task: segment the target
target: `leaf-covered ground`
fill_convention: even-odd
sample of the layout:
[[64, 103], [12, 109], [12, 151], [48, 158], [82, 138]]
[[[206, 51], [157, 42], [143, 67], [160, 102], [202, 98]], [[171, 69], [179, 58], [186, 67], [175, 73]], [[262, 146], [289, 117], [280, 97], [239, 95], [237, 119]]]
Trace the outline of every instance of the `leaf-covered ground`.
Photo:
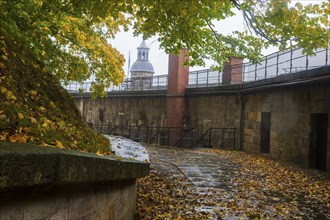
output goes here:
[[301, 169], [269, 159], [263, 156], [250, 155], [242, 152], [238, 152], [215, 150], [208, 150], [211, 152], [240, 165], [240, 169], [232, 175], [233, 181], [232, 190], [228, 190], [219, 188], [206, 188], [193, 186], [187, 178], [179, 172], [173, 175], [173, 172], [166, 173], [162, 172], [152, 171], [149, 176], [143, 178], [138, 181], [138, 192], [137, 219], [144, 219], [253, 219], [327, 219], [330, 215], [330, 182], [329, 175], [325, 173]]
[[92, 152], [100, 154], [111, 154], [111, 150], [107, 139], [97, 134], [85, 124], [80, 116], [76, 106], [69, 94], [61, 86], [59, 82], [52, 74], [48, 72], [44, 65], [23, 52], [18, 53], [19, 49], [15, 50], [15, 41], [12, 45], [8, 45], [0, 35], [0, 141], [5, 141], [25, 143], [30, 143], [38, 145]]

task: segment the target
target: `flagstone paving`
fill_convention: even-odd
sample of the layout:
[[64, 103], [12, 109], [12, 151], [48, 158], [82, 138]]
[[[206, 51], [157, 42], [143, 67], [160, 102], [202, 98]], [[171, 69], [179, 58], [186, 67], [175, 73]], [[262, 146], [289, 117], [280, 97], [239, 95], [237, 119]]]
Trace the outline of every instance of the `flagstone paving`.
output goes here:
[[213, 219], [232, 219], [248, 219], [254, 216], [270, 219], [328, 219], [330, 212], [330, 195], [329, 176], [327, 173], [310, 170], [305, 170], [278, 162], [270, 160], [266, 157], [249, 155], [241, 152], [219, 152], [211, 150], [209, 151], [201, 149], [183, 149], [148, 146], [147, 149], [150, 155], [151, 169], [160, 173], [169, 174], [175, 176], [186, 176], [194, 186], [199, 197], [198, 202], [200, 205], [194, 208], [198, 210], [210, 213]]
[[233, 184], [232, 181], [232, 177], [237, 171], [240, 167], [239, 165], [234, 163], [227, 159], [216, 155], [214, 153], [202, 152], [197, 151], [193, 150], [168, 148], [162, 148], [148, 147], [148, 151], [150, 155], [151, 159], [151, 168], [156, 170], [160, 172], [172, 173], [183, 172], [195, 186], [202, 188], [206, 188], [210, 187], [215, 188], [230, 190]]

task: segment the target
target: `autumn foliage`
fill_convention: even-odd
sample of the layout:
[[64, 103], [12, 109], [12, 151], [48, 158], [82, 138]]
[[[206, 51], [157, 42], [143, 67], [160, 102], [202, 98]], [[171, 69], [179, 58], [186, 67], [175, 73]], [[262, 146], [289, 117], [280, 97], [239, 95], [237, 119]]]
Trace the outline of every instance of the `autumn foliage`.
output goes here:
[[[235, 56], [257, 61], [261, 58], [261, 50], [271, 45], [285, 49], [292, 46], [302, 47], [304, 52], [311, 54], [317, 48], [324, 48], [329, 46], [329, 21], [330, 5], [329, 1], [314, 1], [318, 4], [303, 5], [289, 0], [271, 0], [267, 1], [253, 0], [205, 0], [201, 1], [193, 0], [122, 0], [100, 1], [95, 0], [83, 1], [34, 0], [20, 0], [16, 1], [0, 1], [0, 35], [10, 48], [15, 44], [19, 47], [19, 54], [23, 53], [33, 57], [44, 65], [57, 79], [66, 82], [75, 81], [82, 82], [89, 79], [92, 75], [96, 78], [90, 89], [96, 94], [105, 95], [104, 88], [122, 82], [124, 75], [123, 67], [124, 59], [117, 49], [108, 43], [120, 30], [127, 30], [132, 27], [135, 35], [143, 35], [147, 38], [156, 36], [166, 53], [178, 53], [181, 49], [188, 48], [190, 65], [204, 65], [204, 59], [213, 59], [219, 68], [230, 57]], [[234, 15], [238, 10], [242, 13], [245, 21], [246, 29], [227, 34], [222, 34], [223, 25], [216, 25], [216, 23]], [[32, 65], [29, 61], [25, 65]]]
[[[139, 179], [138, 188], [137, 219], [252, 219], [326, 219], [330, 214], [330, 186], [329, 175], [313, 170], [306, 170], [273, 160], [266, 156], [253, 155], [241, 152], [210, 149], [208, 150], [195, 150], [194, 153], [205, 152], [218, 156], [223, 160], [231, 161], [237, 168], [235, 172], [230, 174], [231, 187], [196, 187], [181, 171], [174, 174], [170, 171], [158, 170], [151, 171], [150, 175]], [[182, 166], [196, 166], [196, 160], [191, 160], [189, 156], [176, 156], [173, 148], [172, 162], [177, 160], [180, 168], [180, 161]], [[212, 166], [205, 157], [197, 166], [202, 167]], [[169, 157], [165, 155], [157, 155], [163, 158]], [[222, 171], [220, 175], [229, 175]]]
[[49, 73], [43, 64], [23, 53], [19, 54], [16, 50], [13, 50], [14, 46], [9, 47], [5, 43], [3, 38], [0, 38], [0, 68], [1, 72], [0, 79], [0, 141], [5, 141], [36, 144], [43, 146], [48, 146], [94, 152], [99, 152], [105, 154], [110, 154], [111, 150], [107, 139], [96, 134], [89, 128], [83, 122], [75, 104], [69, 94], [61, 86], [52, 74]]
[[[329, 47], [329, 22], [330, 0], [305, 6], [300, 3], [292, 4], [290, 0], [272, 0], [268, 1], [252, 0], [208, 0], [198, 1], [187, 0], [183, 1], [171, 0], [123, 0], [101, 1], [93, 0], [81, 1], [39, 0], [23, 0], [11, 1], [0, 1], [0, 100], [0, 139], [15, 142], [29, 142], [38, 144], [95, 151], [98, 147], [100, 152], [106, 151], [105, 142], [82, 124], [75, 108], [65, 92], [60, 88], [59, 83], [84, 82], [93, 76], [95, 80], [91, 86], [92, 95], [105, 96], [105, 89], [112, 84], [122, 83], [124, 76], [124, 59], [117, 49], [107, 42], [120, 31], [133, 27], [135, 35], [143, 34], [145, 38], [157, 36], [161, 46], [168, 53], [177, 53], [184, 48], [188, 49], [189, 65], [204, 65], [204, 59], [213, 59], [219, 68], [230, 57], [241, 57], [257, 62], [261, 56], [261, 50], [271, 45], [280, 47], [282, 49], [295, 46], [302, 47], [304, 52], [312, 55], [315, 48]], [[235, 14], [235, 9], [243, 13], [247, 29], [239, 32], [234, 32], [227, 35], [222, 34], [216, 29], [215, 21], [221, 21]]]

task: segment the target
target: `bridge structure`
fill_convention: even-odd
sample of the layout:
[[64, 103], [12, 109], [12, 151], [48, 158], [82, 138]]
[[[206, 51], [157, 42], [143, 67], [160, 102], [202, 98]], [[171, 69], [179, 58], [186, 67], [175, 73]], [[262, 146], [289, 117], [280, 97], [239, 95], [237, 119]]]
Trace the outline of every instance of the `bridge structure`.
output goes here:
[[[276, 52], [266, 56], [258, 63], [244, 62], [238, 62], [240, 63], [225, 66], [225, 70], [222, 72], [217, 70], [207, 69], [189, 72], [187, 88], [210, 87], [215, 87], [228, 84], [228, 82], [224, 82], [223, 75], [226, 70], [231, 69], [231, 71], [235, 69], [241, 80], [232, 81], [231, 83], [239, 83], [239, 84], [271, 78], [281, 75], [291, 74], [297, 72], [330, 65], [330, 48], [324, 49], [319, 49], [315, 51], [313, 56], [303, 54], [303, 49], [299, 48], [294, 49], [282, 52]], [[131, 78], [125, 78], [123, 82], [119, 85], [112, 85], [106, 89], [106, 92], [131, 91], [156, 90], [167, 90], [168, 84], [168, 74], [151, 76], [151, 83], [149, 87], [138, 87], [133, 85], [134, 80]], [[83, 83], [77, 83], [73, 82], [62, 86], [72, 94], [79, 93], [89, 93], [93, 81], [87, 81]], [[149, 77], [148, 79], [139, 79], [142, 80], [146, 80], [150, 81]]]

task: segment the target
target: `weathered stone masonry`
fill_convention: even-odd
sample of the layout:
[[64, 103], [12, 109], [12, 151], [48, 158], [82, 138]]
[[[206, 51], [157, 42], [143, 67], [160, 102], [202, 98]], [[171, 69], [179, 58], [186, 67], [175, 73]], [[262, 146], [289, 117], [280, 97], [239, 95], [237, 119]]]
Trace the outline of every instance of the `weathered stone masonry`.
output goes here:
[[0, 219], [20, 219], [24, 220], [39, 219], [92, 219], [99, 220], [104, 219], [123, 220], [134, 219], [136, 211], [136, 179], [149, 174], [149, 164], [125, 159], [119, 161], [110, 156], [98, 156], [94, 154], [69, 150], [63, 150], [26, 144], [4, 142], [0, 142]]
[[113, 95], [106, 98], [93, 100], [88, 97], [78, 97], [74, 99], [79, 107], [86, 122], [101, 126], [114, 128], [113, 127], [143, 126], [162, 127], [166, 126], [166, 94], [161, 94], [155, 97], [149, 96], [151, 94], [146, 94], [140, 93], [139, 96], [134, 95], [120, 96]]
[[[268, 153], [274, 158], [298, 164], [305, 167], [312, 167], [329, 171], [330, 165], [330, 67], [326, 66], [289, 75], [281, 75], [277, 77], [249, 83], [241, 84], [234, 82], [219, 87], [197, 88], [186, 88], [184, 96], [185, 103], [182, 126], [199, 128], [204, 130], [210, 127], [236, 127], [239, 131], [236, 143], [237, 147], [249, 152], [257, 152]], [[88, 97], [75, 97], [76, 103], [83, 103], [84, 109], [82, 113], [88, 122], [99, 123], [99, 109], [104, 109], [104, 123], [114, 123], [121, 124], [120, 119], [126, 125], [166, 126], [169, 112], [166, 91], [146, 91], [138, 93], [134, 92], [127, 92], [109, 93], [108, 98], [91, 101]], [[119, 115], [124, 112], [124, 116]]]
[[312, 117], [326, 115], [328, 116], [327, 125], [327, 149], [324, 153], [320, 153], [317, 160], [327, 160], [326, 170], [330, 170], [329, 164], [330, 154], [330, 127], [329, 118], [330, 112], [329, 108], [330, 98], [330, 86], [325, 84], [323, 85], [308, 85], [297, 88], [281, 88], [247, 95], [245, 101], [243, 144], [244, 150], [251, 152], [258, 152], [262, 151], [261, 140], [261, 135], [262, 113], [269, 113], [270, 117], [270, 143], [269, 152], [271, 156], [277, 159], [303, 165], [305, 167], [315, 167], [312, 155], [311, 137], [313, 128], [311, 124]]

